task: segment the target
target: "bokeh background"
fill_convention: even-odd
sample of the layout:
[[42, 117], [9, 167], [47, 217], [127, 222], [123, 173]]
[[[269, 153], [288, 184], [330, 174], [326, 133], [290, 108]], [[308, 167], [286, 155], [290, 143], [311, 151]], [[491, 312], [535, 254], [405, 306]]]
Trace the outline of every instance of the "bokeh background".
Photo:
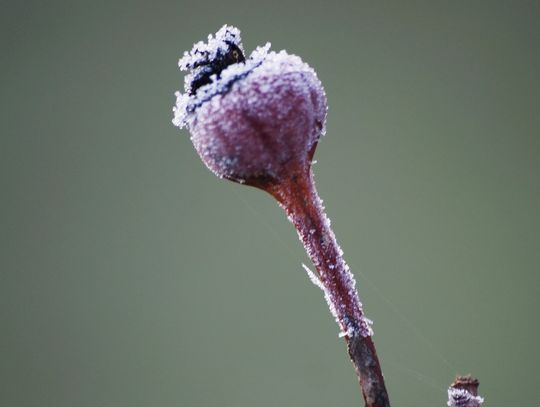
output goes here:
[[446, 388], [457, 372], [478, 375], [487, 406], [532, 405], [538, 402], [540, 170], [539, 2], [531, 1], [418, 2], [314, 1], [29, 1], [3, 0], [0, 18], [1, 65], [0, 198], [0, 405], [13, 407], [224, 406], [362, 406], [359, 389], [342, 340], [318, 289], [310, 283], [300, 264], [308, 261], [294, 231], [277, 204], [260, 191], [216, 179], [203, 165], [192, 147], [187, 133], [171, 126], [173, 94], [184, 82], [176, 61], [191, 45], [227, 23], [241, 27], [246, 50], [271, 40], [274, 49], [296, 53], [315, 68], [325, 86], [329, 100], [328, 133], [317, 149], [316, 180], [346, 257], [355, 275], [369, 317], [374, 320], [375, 338], [394, 406], [445, 406]]

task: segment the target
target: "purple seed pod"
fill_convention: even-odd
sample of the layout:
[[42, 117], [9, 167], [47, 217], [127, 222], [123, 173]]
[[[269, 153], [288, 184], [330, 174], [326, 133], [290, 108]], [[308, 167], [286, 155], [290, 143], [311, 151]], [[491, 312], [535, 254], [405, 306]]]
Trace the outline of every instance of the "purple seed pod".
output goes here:
[[243, 53], [239, 29], [225, 25], [213, 36], [209, 35], [207, 43], [198, 42], [179, 62], [180, 69], [190, 71], [185, 80], [185, 93], [177, 92], [173, 123], [180, 128], [187, 127], [191, 134], [191, 139], [199, 155], [210, 170], [220, 177], [247, 184], [261, 186], [282, 181], [291, 172], [291, 168], [308, 168], [319, 138], [325, 131], [327, 104], [325, 92], [314, 70], [295, 55], [289, 55], [285, 51], [275, 52], [269, 51], [270, 43], [258, 48], [246, 59]]
[[285, 210], [316, 269], [315, 273], [304, 267], [313, 282], [322, 289], [332, 314], [336, 319], [358, 377], [366, 407], [389, 407], [389, 401], [378, 357], [371, 337], [373, 333], [358, 296], [354, 278], [345, 261], [316, 190], [311, 169], [311, 161], [319, 139], [325, 132], [327, 102], [324, 90], [315, 72], [298, 57], [284, 52], [269, 52], [270, 44], [257, 48], [246, 60], [243, 50], [238, 29], [225, 25], [214, 36], [210, 35], [207, 43], [198, 42], [179, 62], [180, 68], [189, 72], [185, 79], [185, 93], [177, 92], [173, 123], [179, 127], [187, 127], [196, 150], [208, 168], [220, 177], [260, 188], [271, 194]]

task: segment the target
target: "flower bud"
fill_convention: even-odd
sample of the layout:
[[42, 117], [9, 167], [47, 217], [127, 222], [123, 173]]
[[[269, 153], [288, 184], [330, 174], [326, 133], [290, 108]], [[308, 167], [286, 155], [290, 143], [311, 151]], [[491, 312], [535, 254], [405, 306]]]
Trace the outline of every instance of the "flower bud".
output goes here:
[[178, 92], [173, 121], [176, 126], [189, 128], [194, 146], [207, 167], [220, 177], [261, 187], [281, 182], [295, 169], [308, 169], [318, 140], [324, 132], [327, 106], [325, 92], [315, 72], [297, 56], [288, 54], [284, 51], [277, 53], [269, 51], [270, 44], [258, 48], [246, 59], [243, 53], [239, 29], [224, 25], [214, 37], [210, 35], [206, 44], [199, 41], [179, 62], [180, 69], [191, 72], [185, 77], [185, 93]]

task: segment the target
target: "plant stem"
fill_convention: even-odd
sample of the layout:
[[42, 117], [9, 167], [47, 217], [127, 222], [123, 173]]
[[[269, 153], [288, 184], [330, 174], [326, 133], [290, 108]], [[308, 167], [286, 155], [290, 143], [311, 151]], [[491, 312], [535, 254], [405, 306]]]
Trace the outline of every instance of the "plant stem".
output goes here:
[[372, 332], [368, 321], [365, 317], [355, 286], [355, 281], [346, 264], [324, 211], [322, 203], [316, 190], [310, 166], [292, 172], [292, 175], [285, 180], [264, 188], [275, 197], [288, 214], [290, 220], [294, 225], [303, 244], [317, 271], [319, 281], [315, 281], [323, 289], [331, 311], [336, 318], [347, 344], [348, 352], [357, 374], [365, 402], [365, 407], [390, 407], [389, 401], [380, 365], [371, 336]]

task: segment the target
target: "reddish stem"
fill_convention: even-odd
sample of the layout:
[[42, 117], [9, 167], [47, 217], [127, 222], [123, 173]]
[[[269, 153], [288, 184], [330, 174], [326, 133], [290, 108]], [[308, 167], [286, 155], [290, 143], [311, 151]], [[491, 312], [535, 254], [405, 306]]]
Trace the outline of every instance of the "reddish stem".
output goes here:
[[354, 278], [348, 269], [324, 211], [322, 204], [315, 187], [310, 167], [295, 171], [283, 181], [267, 185], [263, 188], [273, 195], [285, 210], [295, 227], [306, 250], [317, 270], [318, 277], [324, 289], [330, 307], [341, 329], [347, 343], [348, 352], [357, 374], [365, 402], [365, 407], [390, 407], [389, 401], [380, 365], [371, 336], [372, 332], [366, 319], [355, 286]]

